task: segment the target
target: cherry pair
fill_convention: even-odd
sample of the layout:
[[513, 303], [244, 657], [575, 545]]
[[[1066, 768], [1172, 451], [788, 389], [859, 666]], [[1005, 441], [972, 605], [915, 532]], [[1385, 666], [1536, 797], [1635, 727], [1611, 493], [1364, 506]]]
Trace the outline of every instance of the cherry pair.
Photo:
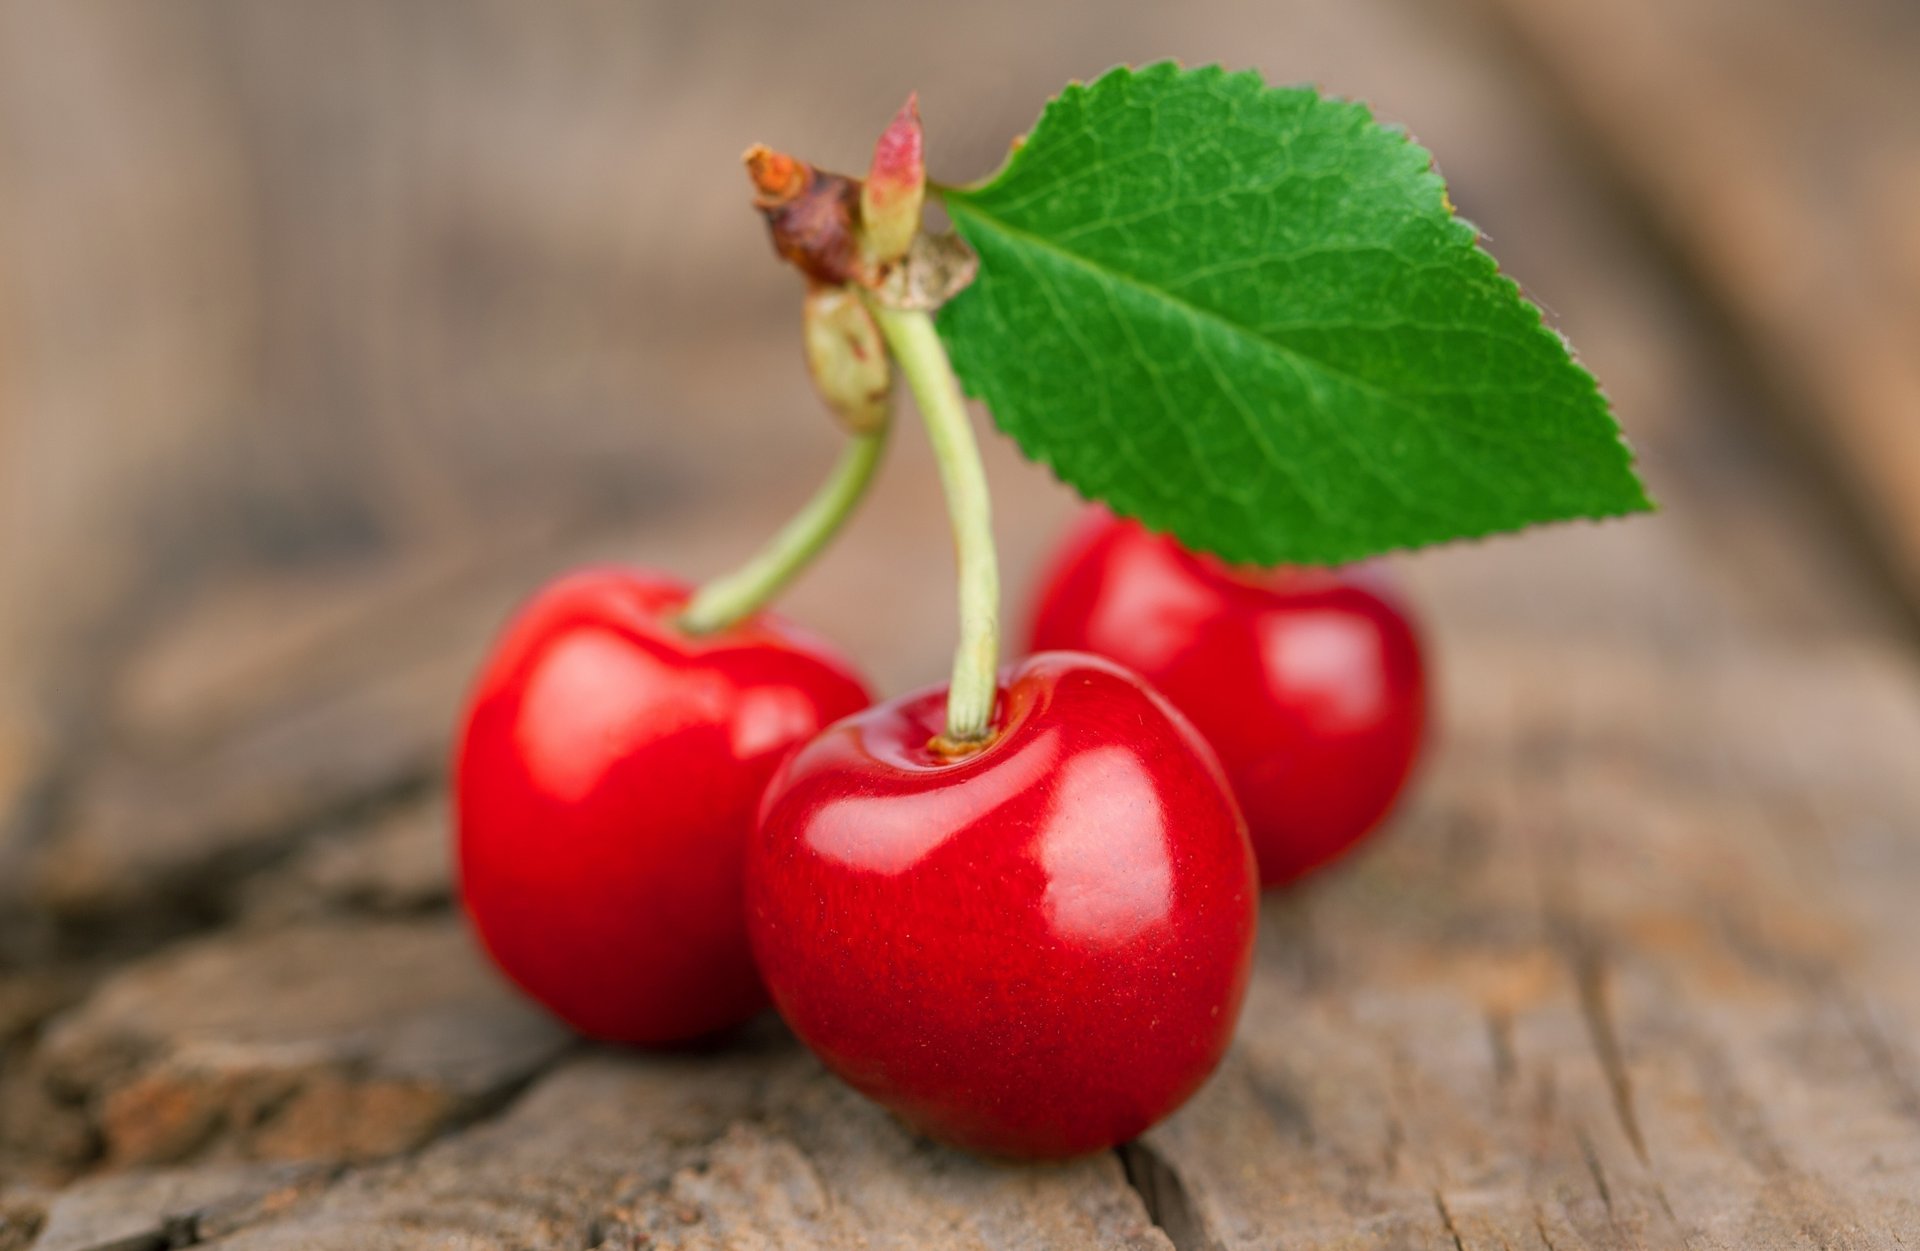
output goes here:
[[660, 576], [613, 569], [578, 573], [549, 586], [516, 619], [481, 673], [457, 762], [463, 899], [489, 951], [513, 980], [584, 1033], [620, 1042], [663, 1043], [698, 1037], [747, 1019], [771, 996], [797, 1033], [849, 1082], [933, 1135], [1001, 1154], [1060, 1156], [1131, 1139], [1180, 1104], [1210, 1073], [1229, 1043], [1250, 967], [1258, 882], [1288, 882], [1352, 846], [1387, 810], [1419, 745], [1423, 696], [1416, 638], [1392, 601], [1352, 574], [1241, 575], [1100, 513], [1065, 547], [1039, 604], [1033, 642], [1044, 649], [1005, 676], [985, 746], [941, 741], [944, 687], [873, 707], [862, 679], [826, 646], [766, 613], [707, 636], [679, 628], [688, 588]]

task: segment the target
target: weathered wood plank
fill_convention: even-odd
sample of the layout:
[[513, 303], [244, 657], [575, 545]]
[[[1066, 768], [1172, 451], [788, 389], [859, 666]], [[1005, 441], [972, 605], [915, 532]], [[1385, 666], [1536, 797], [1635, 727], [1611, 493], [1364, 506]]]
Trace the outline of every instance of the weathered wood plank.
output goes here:
[[327, 1168], [310, 1164], [233, 1164], [189, 1169], [107, 1173], [66, 1188], [46, 1203], [35, 1251], [127, 1251], [192, 1245], [217, 1238], [229, 1229], [260, 1220], [326, 1184]]
[[439, 919], [417, 922], [318, 923], [264, 931], [236, 930], [178, 947], [125, 967], [49, 1027], [32, 1060], [36, 1076], [56, 1097], [83, 1094], [67, 1111], [84, 1118], [110, 1166], [166, 1164], [192, 1158], [347, 1161], [376, 1158], [409, 1149], [508, 1097], [570, 1045], [566, 1031], [499, 983], [456, 923]]
[[501, 1120], [447, 1140], [417, 1158], [353, 1177], [321, 1198], [222, 1243], [239, 1251], [279, 1248], [429, 1248], [456, 1238], [462, 1247], [570, 1246], [716, 1248], [726, 1246], [996, 1248], [1098, 1246], [1147, 1251], [1166, 1247], [1110, 1156], [1039, 1171], [982, 1161], [917, 1141], [826, 1075], [788, 1040], [773, 1034], [759, 1053], [743, 1044], [713, 1057], [588, 1057], [556, 1071]]

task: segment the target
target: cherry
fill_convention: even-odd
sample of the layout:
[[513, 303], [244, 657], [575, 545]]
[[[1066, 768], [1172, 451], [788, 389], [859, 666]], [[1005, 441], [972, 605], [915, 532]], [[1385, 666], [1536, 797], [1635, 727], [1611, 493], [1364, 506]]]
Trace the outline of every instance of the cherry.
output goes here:
[[711, 636], [689, 636], [671, 620], [689, 597], [686, 585], [652, 572], [606, 568], [572, 573], [543, 588], [519, 613], [482, 667], [465, 721], [457, 758], [458, 855], [464, 906], [491, 957], [515, 983], [581, 1032], [603, 1040], [652, 1044], [691, 1039], [743, 1021], [765, 1006], [766, 997], [753, 966], [744, 925], [741, 864], [755, 809], [766, 782], [784, 756], [830, 721], [871, 702], [861, 679], [822, 644], [764, 613]]
[[1076, 648], [1110, 657], [1141, 673], [1191, 719], [1219, 753], [1247, 819], [1264, 886], [1286, 884], [1341, 856], [1379, 824], [1404, 786], [1421, 743], [1425, 709], [1422, 649], [1406, 612], [1370, 571], [1243, 571], [1197, 555], [1135, 523], [1098, 510], [1070, 537], [1045, 582], [1032, 629], [1033, 649]]
[[769, 786], [747, 862], [748, 927], [757, 959], [776, 1004], [796, 1033], [848, 1082], [934, 1137], [991, 1154], [1052, 1157], [1095, 1151], [1132, 1138], [1179, 1106], [1213, 1070], [1229, 1043], [1249, 974], [1258, 886], [1244, 827], [1211, 753], [1185, 719], [1134, 675], [1098, 657], [1050, 652], [1017, 665], [998, 691], [998, 731], [970, 755], [939, 746], [946, 689], [924, 691], [843, 719], [793, 755]]

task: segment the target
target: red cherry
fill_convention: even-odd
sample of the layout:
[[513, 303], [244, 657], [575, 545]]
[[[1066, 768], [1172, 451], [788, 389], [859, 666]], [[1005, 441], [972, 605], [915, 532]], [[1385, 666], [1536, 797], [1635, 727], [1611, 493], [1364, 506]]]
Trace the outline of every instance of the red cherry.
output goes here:
[[1257, 898], [1256, 873], [1242, 822], [1210, 752], [1183, 718], [1132, 674], [1094, 656], [1043, 653], [1017, 665], [1001, 690], [999, 730], [988, 745], [972, 755], [945, 757], [930, 744], [943, 725], [944, 689], [918, 693], [842, 720], [795, 754], [770, 785], [748, 856], [748, 927], [774, 1002], [797, 1034], [848, 1082], [929, 1134], [976, 1151], [1047, 1158], [1095, 1151], [1134, 1137], [1179, 1106], [1213, 1070], [1229, 1043], [1249, 975]]
[[670, 623], [689, 595], [687, 586], [657, 573], [609, 568], [576, 572], [545, 587], [522, 609], [482, 667], [465, 723], [457, 761], [458, 853], [464, 905], [488, 952], [513, 982], [584, 1034], [614, 1042], [659, 1043], [690, 1039], [739, 1023], [763, 1008], [767, 999], [753, 967], [743, 919], [742, 857], [759, 798], [780, 759], [824, 725], [871, 702], [862, 680], [824, 645], [765, 614], [711, 636], [689, 637]]
[[1384, 819], [1407, 779], [1421, 742], [1426, 704], [1420, 643], [1405, 611], [1368, 571], [1237, 571], [1103, 511], [1097, 512], [1068, 540], [1045, 583], [1031, 636], [1034, 649], [1076, 648], [1113, 658], [1142, 674], [1188, 716], [1218, 752], [1245, 814], [1265, 886], [1289, 883], [1347, 852]]

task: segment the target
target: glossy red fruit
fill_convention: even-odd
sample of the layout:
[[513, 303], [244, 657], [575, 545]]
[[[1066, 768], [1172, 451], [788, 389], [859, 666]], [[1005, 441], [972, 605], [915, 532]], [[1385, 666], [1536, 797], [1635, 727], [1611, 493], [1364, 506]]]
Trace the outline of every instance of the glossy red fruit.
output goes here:
[[948, 759], [929, 745], [943, 725], [943, 688], [892, 701], [839, 722], [794, 755], [769, 787], [748, 860], [749, 932], [769, 990], [794, 1031], [849, 1083], [936, 1138], [993, 1154], [1056, 1157], [1102, 1149], [1135, 1136], [1179, 1106], [1213, 1070], [1229, 1043], [1249, 973], [1258, 894], [1244, 827], [1211, 754], [1185, 720], [1133, 675], [1091, 655], [1038, 655], [1017, 666], [1001, 689], [997, 737], [975, 754]]
[[661, 1043], [691, 1039], [743, 1021], [766, 1005], [753, 964], [744, 926], [741, 861], [760, 796], [779, 761], [824, 725], [871, 702], [861, 679], [822, 644], [765, 614], [712, 636], [688, 637], [670, 623], [689, 595], [687, 586], [657, 573], [608, 568], [571, 573], [541, 590], [519, 613], [482, 667], [464, 725], [457, 760], [457, 845], [463, 903], [488, 952], [513, 982], [584, 1034], [614, 1042]]
[[1142, 674], [1188, 716], [1217, 750], [1245, 814], [1265, 886], [1292, 882], [1352, 848], [1389, 813], [1412, 768], [1422, 740], [1426, 698], [1420, 642], [1406, 612], [1371, 571], [1241, 571], [1190, 553], [1173, 541], [1101, 510], [1072, 535], [1044, 584], [1031, 634], [1034, 649], [1076, 648], [1110, 657]]

